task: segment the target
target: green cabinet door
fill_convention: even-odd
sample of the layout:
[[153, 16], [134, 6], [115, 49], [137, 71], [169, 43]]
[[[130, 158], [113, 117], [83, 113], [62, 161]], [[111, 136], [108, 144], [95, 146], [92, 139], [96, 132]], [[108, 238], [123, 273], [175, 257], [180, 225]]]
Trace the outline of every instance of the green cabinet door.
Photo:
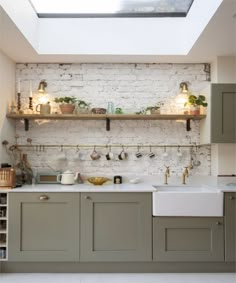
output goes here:
[[211, 100], [211, 143], [236, 143], [236, 84], [212, 84], [211, 93], [212, 91]]
[[79, 209], [80, 195], [71, 193], [9, 193], [9, 261], [74, 261], [79, 259], [79, 246], [78, 242], [79, 236]]
[[152, 235], [151, 237], [152, 226], [151, 193], [81, 193], [81, 233], [80, 260], [89, 262], [92, 261], [152, 261]]
[[224, 195], [225, 199], [224, 200], [225, 220], [225, 261], [230, 262], [235, 262], [236, 260], [236, 193], [231, 192], [233, 193], [225, 193]]
[[153, 217], [153, 257], [154, 261], [170, 261], [174, 262], [205, 261], [224, 261], [224, 239], [223, 218], [215, 217], [208, 218], [206, 217], [198, 218], [200, 217]]

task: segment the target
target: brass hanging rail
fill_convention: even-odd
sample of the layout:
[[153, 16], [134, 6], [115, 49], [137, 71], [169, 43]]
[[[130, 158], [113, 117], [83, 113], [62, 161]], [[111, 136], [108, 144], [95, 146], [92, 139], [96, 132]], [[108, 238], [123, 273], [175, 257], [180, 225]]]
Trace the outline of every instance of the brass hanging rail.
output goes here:
[[122, 147], [129, 148], [138, 148], [136, 147], [143, 148], [193, 148], [198, 148], [206, 146], [210, 146], [210, 144], [143, 144], [139, 143], [141, 144], [16, 144], [15, 146], [19, 148], [35, 148], [41, 150], [39, 149], [52, 148], [59, 148], [63, 149], [68, 148], [76, 148], [74, 149], [83, 148], [95, 148], [93, 147], [100, 148], [118, 148]]

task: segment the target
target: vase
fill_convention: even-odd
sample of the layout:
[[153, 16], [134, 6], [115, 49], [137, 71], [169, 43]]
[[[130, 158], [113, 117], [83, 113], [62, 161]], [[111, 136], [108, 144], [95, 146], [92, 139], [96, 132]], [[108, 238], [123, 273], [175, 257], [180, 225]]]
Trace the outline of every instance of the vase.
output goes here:
[[59, 106], [62, 114], [73, 114], [75, 107], [75, 105], [71, 104], [67, 103], [69, 104], [60, 104]]

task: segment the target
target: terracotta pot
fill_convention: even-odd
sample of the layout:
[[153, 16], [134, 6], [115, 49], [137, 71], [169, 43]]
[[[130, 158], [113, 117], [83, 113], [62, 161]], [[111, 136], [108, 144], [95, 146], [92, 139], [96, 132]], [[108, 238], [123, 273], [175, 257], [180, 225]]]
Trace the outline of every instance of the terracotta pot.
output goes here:
[[200, 107], [196, 106], [198, 107], [191, 107], [190, 110], [190, 115], [200, 115]]
[[71, 104], [60, 104], [59, 106], [62, 114], [73, 114], [75, 107], [75, 105]]

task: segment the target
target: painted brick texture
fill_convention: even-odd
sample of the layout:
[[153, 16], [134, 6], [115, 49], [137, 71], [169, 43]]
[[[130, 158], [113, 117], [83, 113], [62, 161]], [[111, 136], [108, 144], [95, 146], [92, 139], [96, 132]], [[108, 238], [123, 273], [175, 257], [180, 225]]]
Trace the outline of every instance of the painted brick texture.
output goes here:
[[[179, 90], [179, 83], [183, 81], [190, 81], [190, 88], [194, 93], [198, 93], [209, 84], [209, 75], [204, 70], [205, 64], [17, 64], [16, 76], [21, 82], [22, 101], [26, 109], [28, 104], [29, 86], [31, 80], [34, 93], [34, 108], [38, 102], [36, 91], [40, 80], [44, 79], [48, 82], [47, 92], [52, 102], [54, 97], [63, 96], [75, 96], [90, 103], [92, 107], [107, 107], [108, 102], [112, 101], [116, 107], [121, 107], [128, 113], [137, 111], [148, 106], [154, 105], [158, 102], [163, 102], [162, 113], [172, 113], [176, 110], [174, 100]], [[172, 121], [111, 121], [111, 132], [105, 131], [105, 121], [40, 121], [30, 122], [30, 131], [25, 133], [22, 122], [17, 122], [16, 129], [19, 136], [19, 143], [25, 144], [27, 138], [31, 138], [35, 144], [121, 144], [138, 144], [142, 145], [161, 144], [178, 144], [199, 143], [200, 130], [198, 121], [192, 121], [192, 132], [186, 132], [185, 124]], [[109, 161], [105, 160], [106, 149], [97, 149], [102, 155], [100, 160], [95, 161], [91, 160], [90, 155], [92, 148], [87, 149], [81, 148], [82, 159], [77, 153], [75, 149], [66, 150], [66, 160], [60, 160], [60, 149], [48, 149], [44, 152], [32, 150], [28, 151], [29, 161], [34, 168], [40, 168], [50, 166], [55, 169], [64, 170], [69, 167], [72, 171], [78, 170], [82, 173], [88, 175], [140, 174], [149, 175], [155, 175], [162, 174], [166, 165], [170, 165], [172, 174], [181, 175], [183, 167], [188, 165], [190, 158], [189, 149], [181, 149], [183, 156], [178, 158], [176, 148], [167, 149], [168, 157], [163, 157], [163, 148], [153, 148], [152, 151], [157, 155], [152, 160], [148, 156], [149, 148], [139, 148], [143, 155], [140, 160], [135, 157], [136, 148], [125, 148], [129, 155], [128, 160], [124, 161], [115, 160]], [[201, 166], [195, 166], [190, 174], [210, 175], [211, 158], [210, 147], [206, 146], [199, 149], [194, 156], [201, 162]], [[51, 102], [53, 112], [58, 111], [58, 105]], [[121, 147], [113, 150], [116, 155], [121, 151]]]

